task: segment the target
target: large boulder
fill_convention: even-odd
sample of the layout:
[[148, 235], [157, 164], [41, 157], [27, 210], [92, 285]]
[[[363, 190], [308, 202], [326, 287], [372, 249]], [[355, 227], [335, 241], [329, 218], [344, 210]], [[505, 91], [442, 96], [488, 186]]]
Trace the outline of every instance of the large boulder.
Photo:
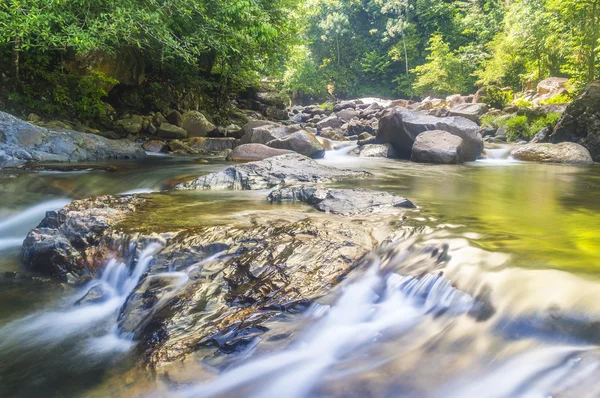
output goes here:
[[184, 129], [172, 124], [168, 123], [164, 123], [159, 126], [156, 134], [158, 137], [170, 139], [182, 139], [187, 138], [188, 132]]
[[409, 158], [412, 152], [412, 148], [415, 140], [418, 135], [426, 131], [437, 130], [441, 130], [457, 136], [463, 140], [462, 154], [464, 161], [472, 161], [477, 159], [483, 150], [483, 140], [479, 132], [479, 126], [474, 122], [462, 117], [445, 117], [441, 118], [423, 114], [399, 107], [388, 110], [380, 120], [379, 127], [377, 134], [377, 142], [382, 143], [391, 143], [397, 151], [398, 156], [405, 158]]
[[245, 144], [237, 147], [227, 156], [227, 160], [231, 161], [246, 162], [263, 160], [271, 157], [278, 156], [294, 152], [293, 151], [273, 148], [262, 144]]
[[516, 149], [511, 152], [511, 156], [517, 160], [537, 162], [557, 163], [576, 164], [593, 164], [592, 156], [586, 148], [578, 144], [570, 142], [564, 142], [557, 144], [544, 143], [526, 144]]
[[273, 148], [290, 150], [312, 158], [322, 158], [325, 154], [325, 149], [316, 137], [306, 131], [302, 130], [282, 138], [275, 139], [267, 143], [267, 145]]
[[280, 109], [279, 107], [275, 106], [269, 106], [264, 110], [264, 115], [269, 118], [277, 120], [287, 120], [290, 118], [286, 109]]
[[257, 162], [248, 163], [232, 166], [223, 171], [206, 175], [192, 181], [177, 185], [175, 189], [214, 189], [253, 190], [271, 188], [292, 183], [321, 183], [353, 178], [364, 178], [371, 175], [370, 173], [344, 169], [340, 169], [323, 165], [305, 156], [295, 153], [270, 158]]
[[561, 91], [565, 89], [569, 79], [568, 78], [554, 77], [550, 77], [539, 82], [537, 86], [537, 95], [541, 96], [549, 94], [553, 94], [555, 95]]
[[455, 164], [463, 162], [463, 140], [459, 137], [451, 134], [445, 131], [436, 130], [424, 132], [417, 136], [412, 149], [411, 160], [415, 162], [449, 164]]
[[550, 139], [552, 143], [567, 142], [573, 142], [581, 144], [589, 150], [594, 161], [600, 162], [600, 82], [595, 82], [588, 85], [579, 97], [570, 104], [566, 109], [561, 118], [555, 127]]
[[128, 134], [137, 134], [141, 132], [143, 128], [143, 121], [144, 121], [142, 117], [138, 115], [132, 115], [128, 117], [120, 120], [115, 123], [115, 126], [121, 131]]
[[95, 134], [90, 134], [69, 130], [54, 130], [35, 126], [4, 112], [0, 112], [0, 167], [11, 167], [21, 165], [30, 162], [66, 162], [93, 161], [105, 159], [127, 159], [142, 158], [146, 156], [145, 151], [137, 144], [129, 140], [111, 140]]
[[480, 118], [488, 111], [488, 107], [485, 103], [468, 104], [464, 103], [453, 106], [449, 111], [449, 116], [459, 116], [464, 117], [477, 123], [479, 123]]
[[182, 128], [187, 132], [189, 137], [205, 137], [209, 133], [216, 129], [215, 125], [208, 120], [201, 112], [197, 111], [189, 111], [184, 113], [182, 122], [183, 122]]

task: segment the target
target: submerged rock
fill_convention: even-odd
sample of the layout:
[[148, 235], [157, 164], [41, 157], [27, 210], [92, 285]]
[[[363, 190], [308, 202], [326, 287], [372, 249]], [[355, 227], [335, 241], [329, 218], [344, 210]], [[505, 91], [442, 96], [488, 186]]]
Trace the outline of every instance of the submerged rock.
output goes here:
[[415, 205], [407, 199], [392, 193], [362, 189], [332, 189], [323, 187], [309, 186], [296, 186], [278, 189], [271, 192], [268, 197], [269, 201], [274, 202], [278, 202], [290, 200], [303, 202], [309, 204], [320, 211], [348, 216], [369, 213], [392, 207], [415, 208]]
[[416, 139], [412, 149], [411, 160], [415, 162], [450, 164], [462, 163], [463, 159], [463, 140], [459, 137], [444, 131], [434, 130], [420, 133]]
[[302, 183], [315, 183], [333, 181], [349, 178], [365, 178], [371, 173], [336, 168], [322, 165], [307, 157], [297, 154], [289, 154], [269, 158], [258, 162], [254, 162], [232, 166], [223, 171], [206, 175], [192, 181], [177, 185], [175, 189], [217, 189], [254, 190], [271, 188], [287, 184]]
[[588, 150], [584, 147], [578, 144], [570, 142], [564, 142], [557, 144], [541, 143], [524, 145], [512, 151], [511, 156], [517, 160], [539, 162], [557, 163], [578, 164], [592, 164], [593, 160]]
[[89, 289], [89, 290], [81, 299], [77, 300], [74, 304], [76, 306], [99, 303], [105, 301], [107, 297], [106, 293], [102, 285], [95, 285]]
[[68, 162], [91, 161], [106, 159], [126, 159], [143, 158], [147, 156], [140, 146], [128, 140], [111, 140], [95, 134], [89, 134], [68, 130], [57, 131], [32, 125], [4, 112], [0, 112], [0, 167], [12, 167], [35, 162]]
[[[388, 143], [384, 144], [364, 144], [365, 141], [359, 141], [359, 146], [351, 151], [349, 155], [353, 156], [364, 157], [373, 157], [392, 158], [396, 157], [396, 153], [392, 145]], [[369, 138], [369, 140], [374, 141], [374, 138]]]

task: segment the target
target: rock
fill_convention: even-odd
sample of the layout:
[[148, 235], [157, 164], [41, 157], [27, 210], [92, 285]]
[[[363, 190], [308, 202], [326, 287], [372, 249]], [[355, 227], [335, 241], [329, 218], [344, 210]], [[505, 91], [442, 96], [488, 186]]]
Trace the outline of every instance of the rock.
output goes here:
[[175, 140], [169, 141], [169, 150], [174, 153], [176, 154], [187, 155], [197, 155], [200, 153], [199, 152], [180, 140]]
[[274, 106], [268, 106], [265, 110], [264, 115], [269, 118], [277, 120], [288, 120], [289, 116], [287, 110]]
[[232, 166], [221, 172], [206, 175], [192, 181], [177, 185], [175, 189], [218, 189], [253, 190], [271, 188], [281, 185], [299, 183], [320, 183], [340, 180], [348, 178], [363, 178], [370, 175], [369, 173], [337, 168], [321, 165], [308, 157], [297, 154], [287, 154], [266, 159], [261, 161]]
[[168, 123], [168, 120], [163, 116], [161, 112], [157, 112], [154, 116], [153, 119], [153, 123], [155, 126], [159, 126], [164, 123]]
[[183, 124], [182, 128], [187, 132], [187, 136], [192, 137], [205, 137], [209, 133], [216, 129], [215, 125], [208, 121], [206, 117], [201, 112], [197, 111], [186, 111], [183, 116]]
[[353, 111], [356, 107], [356, 103], [353, 101], [342, 101], [334, 105], [333, 111], [336, 112], [338, 112], [347, 109], [353, 109]]
[[341, 128], [343, 123], [342, 122], [337, 116], [333, 115], [323, 119], [317, 123], [317, 129], [321, 130], [328, 127], [335, 129], [337, 129]]
[[359, 114], [358, 112], [352, 109], [346, 109], [335, 113], [337, 114], [336, 115], [336, 116], [341, 119], [347, 121], [349, 121], [354, 118], [358, 116]]
[[586, 148], [578, 144], [570, 142], [563, 142], [558, 144], [542, 143], [526, 144], [512, 151], [511, 156], [517, 160], [539, 162], [555, 163], [578, 164], [593, 164], [592, 156]]
[[463, 141], [463, 150], [462, 155], [465, 161], [472, 161], [477, 159], [483, 150], [483, 140], [479, 132], [479, 126], [474, 122], [462, 117], [450, 117], [440, 118], [422, 114], [399, 107], [386, 111], [380, 122], [377, 134], [377, 142], [382, 143], [389, 143], [393, 144], [398, 156], [405, 158], [410, 157], [415, 138], [424, 131], [435, 130], [441, 130], [460, 137]]
[[105, 159], [126, 159], [143, 158], [147, 156], [140, 146], [127, 140], [112, 140], [96, 135], [67, 130], [57, 131], [32, 125], [4, 112], [0, 112], [0, 167], [13, 167], [27, 163], [42, 162], [66, 162], [93, 161]]
[[179, 111], [174, 110], [166, 117], [167, 121], [172, 124], [182, 128], [184, 123], [182, 115], [178, 112]]
[[232, 161], [244, 162], [257, 161], [276, 156], [285, 155], [283, 154], [293, 153], [293, 151], [273, 148], [262, 144], [245, 144], [236, 147], [227, 157], [227, 160]]
[[133, 134], [137, 134], [141, 132], [143, 127], [143, 118], [138, 115], [132, 115], [131, 117], [119, 120], [116, 122], [116, 126], [122, 131], [126, 133]]
[[374, 136], [367, 132], [362, 132], [364, 133], [359, 134], [357, 138], [357, 139], [363, 141], [361, 140], [366, 140], [374, 137]]
[[37, 114], [31, 113], [28, 116], [27, 121], [34, 124], [40, 123], [42, 121], [41, 116], [40, 118]]
[[339, 141], [346, 141], [346, 138], [343, 133], [339, 130], [337, 130], [328, 128], [323, 130], [319, 135], [330, 140]]
[[562, 116], [555, 127], [549, 140], [554, 143], [567, 142], [575, 142], [586, 147], [591, 154], [594, 161], [600, 162], [600, 82], [595, 82], [589, 84], [583, 91], [579, 97], [569, 104]]
[[451, 110], [446, 107], [442, 106], [431, 109], [427, 113], [427, 114], [432, 116], [439, 117], [446, 117], [450, 115], [450, 111]]
[[364, 157], [374, 157], [393, 158], [397, 156], [392, 145], [388, 143], [385, 144], [367, 144], [359, 146], [350, 152], [349, 154], [353, 156]]
[[457, 105], [470, 103], [470, 101], [468, 101], [469, 97], [461, 95], [462, 94], [456, 94], [449, 96], [446, 98], [446, 102], [451, 108]]
[[244, 125], [242, 129], [244, 135], [248, 135], [251, 136], [256, 129], [261, 128], [272, 128], [281, 126], [281, 124], [275, 122], [264, 120], [253, 120]]
[[[112, 131], [96, 131], [91, 134], [95, 134], [103, 137], [109, 139], [114, 140], [118, 140], [122, 138], [116, 133]], [[90, 134], [91, 133], [90, 131], [86, 131], [86, 133]]]
[[249, 128], [247, 133], [240, 139], [240, 144], [255, 143], [266, 144], [273, 140], [286, 137], [302, 129], [300, 125], [295, 125], [285, 126], [277, 124], [267, 124], [265, 125]]
[[77, 306], [90, 304], [94, 304], [106, 301], [107, 295], [105, 291], [101, 285], [96, 285], [91, 287], [87, 293], [80, 299], [75, 302], [74, 305]]
[[188, 136], [188, 132], [182, 128], [176, 126], [169, 123], [164, 123], [159, 126], [156, 134], [158, 137], [172, 139], [183, 139]]
[[450, 110], [449, 113], [450, 116], [459, 116], [464, 117], [477, 123], [479, 123], [480, 117], [485, 114], [488, 110], [488, 105], [481, 103], [477, 103], [475, 104], [461, 104], [453, 106]]
[[[23, 244], [21, 257], [24, 265], [30, 271], [46, 274], [72, 284], [77, 284], [86, 274], [94, 273], [105, 264], [100, 257], [96, 246], [100, 244], [106, 230], [124, 219], [126, 215], [134, 211], [137, 206], [146, 201], [140, 197], [113, 197], [103, 196], [90, 199], [74, 201], [59, 211], [49, 211], [38, 227], [28, 234]], [[103, 246], [112, 247], [114, 241], [104, 241]]]
[[506, 142], [508, 138], [508, 130], [506, 126], [504, 124], [497, 129], [495, 134], [495, 138], [500, 141]]
[[463, 141], [460, 137], [451, 134], [445, 131], [435, 130], [421, 133], [417, 137], [414, 143], [412, 150], [411, 160], [415, 162], [429, 163], [452, 164], [461, 163], [463, 160]]
[[414, 204], [405, 198], [392, 193], [382, 192], [363, 189], [335, 189], [313, 186], [298, 186], [294, 187], [286, 187], [272, 191], [268, 197], [269, 201], [274, 202], [288, 201], [290, 200], [303, 202], [308, 204], [320, 211], [347, 216], [376, 212], [386, 208], [415, 208]]
[[283, 94], [274, 91], [272, 92], [259, 92], [255, 94], [254, 99], [266, 105], [273, 106], [280, 109], [285, 109], [287, 104], [289, 103], [289, 99]]
[[537, 86], [537, 94], [540, 96], [557, 93], [562, 89], [565, 89], [569, 79], [565, 78], [555, 77], [550, 77], [539, 82]]
[[44, 124], [44, 128], [45, 127], [51, 130], [74, 130], [74, 126], [67, 122], [59, 120], [52, 120]]
[[162, 141], [158, 140], [152, 140], [145, 142], [142, 146], [142, 148], [146, 151], [155, 153], [164, 152], [166, 148], [166, 144]]
[[550, 135], [552, 132], [551, 128], [545, 127], [539, 131], [531, 140], [530, 143], [543, 143], [548, 142]]
[[484, 126], [486, 127], [481, 127], [479, 131], [480, 135], [485, 138], [486, 137], [493, 137], [496, 135], [497, 129], [491, 126]]
[[244, 133], [243, 134], [243, 129], [239, 126], [235, 124], [231, 124], [225, 127], [225, 136], [228, 137], [238, 138], [238, 139], [242, 137]]
[[220, 152], [229, 150], [233, 150], [238, 144], [238, 140], [234, 138], [223, 138], [201, 137], [194, 137], [185, 140], [184, 142], [188, 145], [195, 150], [203, 152]]
[[149, 123], [147, 130], [150, 135], [155, 135], [157, 133], [158, 129], [154, 124], [155, 123]]
[[376, 137], [370, 137], [363, 140], [358, 140], [357, 144], [360, 146], [370, 145], [372, 144], [376, 144], [377, 140]]
[[269, 141], [266, 145], [273, 148], [289, 150], [299, 153], [299, 154], [314, 158], [322, 158], [325, 154], [325, 149], [315, 137], [315, 136], [305, 131], [301, 130], [285, 137], [276, 139]]

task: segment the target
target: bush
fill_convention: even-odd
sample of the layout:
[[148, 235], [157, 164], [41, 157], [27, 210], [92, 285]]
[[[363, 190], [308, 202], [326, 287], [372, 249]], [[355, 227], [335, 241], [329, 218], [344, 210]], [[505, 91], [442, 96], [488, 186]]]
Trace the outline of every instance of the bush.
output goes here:
[[557, 105], [566, 104], [572, 102], [572, 98], [567, 94], [560, 94], [558, 95], [553, 97], [547, 100], [541, 101], [540, 104], [543, 105], [548, 105], [559, 104]]
[[513, 101], [514, 94], [512, 90], [503, 90], [498, 87], [494, 86], [487, 86], [485, 95], [482, 98], [483, 102], [492, 108], [503, 109], [505, 106]]
[[505, 124], [507, 131], [507, 137], [509, 141], [514, 141], [520, 136], [524, 134], [528, 129], [528, 120], [526, 116], [514, 116], [514, 117], [507, 119]]
[[533, 102], [530, 101], [523, 98], [519, 98], [513, 102], [514, 105], [518, 107], [531, 108], [534, 106]]
[[554, 113], [549, 113], [542, 117], [532, 122], [524, 135], [524, 138], [530, 139], [534, 136], [541, 130], [547, 127], [552, 129], [557, 123], [561, 116], [561, 113], [553, 112]]

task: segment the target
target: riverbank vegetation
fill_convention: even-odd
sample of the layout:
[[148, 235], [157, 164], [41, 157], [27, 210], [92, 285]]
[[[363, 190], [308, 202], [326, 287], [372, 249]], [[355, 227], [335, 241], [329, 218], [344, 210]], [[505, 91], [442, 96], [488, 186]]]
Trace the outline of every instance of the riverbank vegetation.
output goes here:
[[490, 100], [493, 92], [505, 97], [508, 91], [494, 91], [493, 87], [511, 87], [514, 93], [534, 88], [536, 83], [550, 75], [570, 78], [572, 94], [584, 84], [597, 79], [600, 72], [600, 0], [519, 0], [508, 2], [497, 0], [442, 1], [438, 0], [234, 0], [220, 1], [198, 0], [127, 0], [116, 2], [105, 0], [10, 0], [0, 4], [0, 62], [1, 70], [0, 108], [24, 115], [31, 111], [47, 116], [69, 117], [84, 121], [102, 120], [112, 108], [120, 112], [147, 112], [168, 109], [217, 109], [266, 78], [299, 101], [366, 96], [405, 98], [474, 93], [478, 88], [487, 87]]

